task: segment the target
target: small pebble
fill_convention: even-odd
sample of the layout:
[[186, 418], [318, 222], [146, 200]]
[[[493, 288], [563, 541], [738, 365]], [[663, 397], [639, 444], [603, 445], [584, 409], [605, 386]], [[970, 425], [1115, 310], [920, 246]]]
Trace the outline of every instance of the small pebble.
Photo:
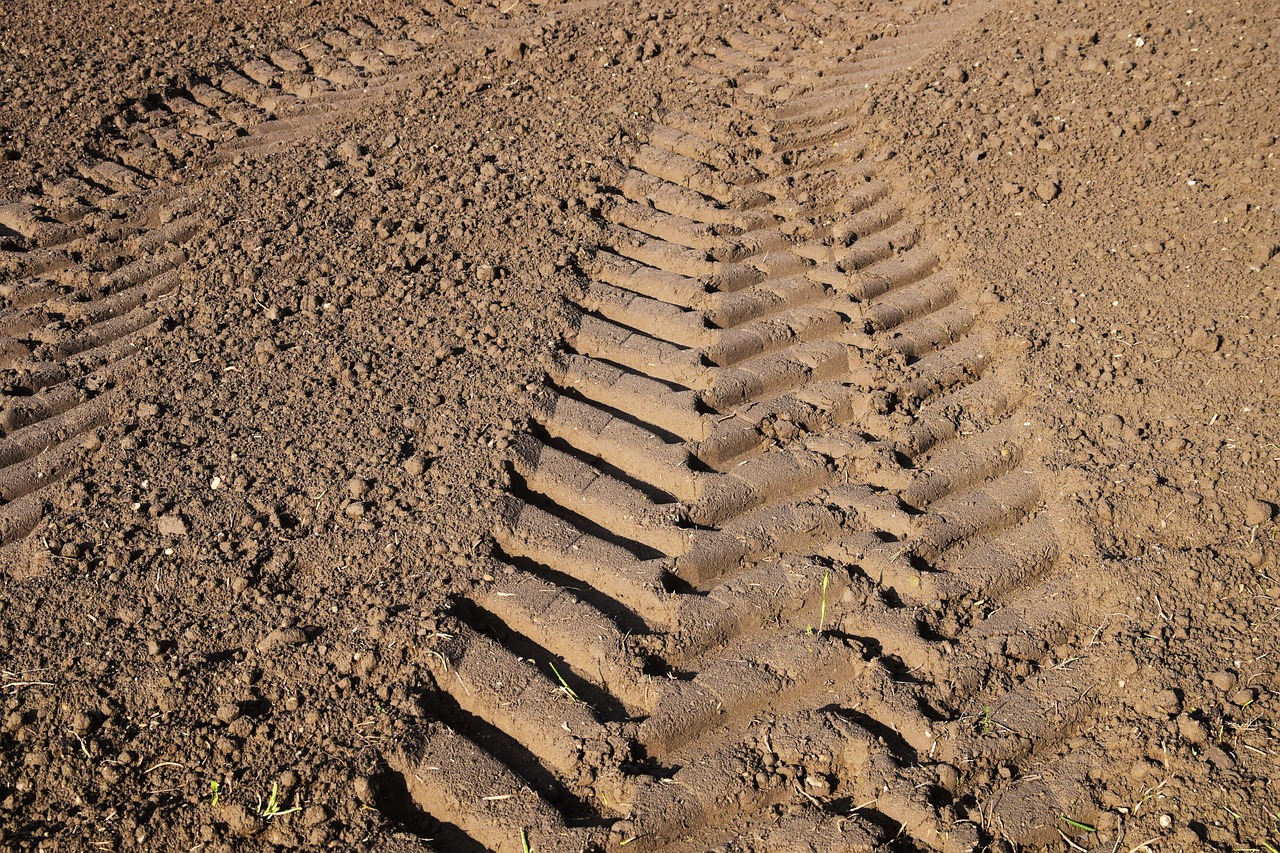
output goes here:
[[959, 772], [955, 767], [949, 764], [940, 764], [937, 769], [939, 784], [944, 788], [950, 791], [956, 790], [959, 782]]
[[280, 646], [295, 645], [304, 645], [307, 641], [306, 634], [301, 629], [294, 627], [273, 630], [257, 644], [258, 651], [265, 654], [273, 651]]

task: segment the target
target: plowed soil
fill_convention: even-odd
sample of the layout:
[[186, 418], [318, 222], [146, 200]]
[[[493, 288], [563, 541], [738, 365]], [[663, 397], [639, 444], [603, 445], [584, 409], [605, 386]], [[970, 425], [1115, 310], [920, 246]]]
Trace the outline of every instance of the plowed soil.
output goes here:
[[0, 53], [0, 846], [14, 850], [846, 851], [1277, 851], [1280, 847], [1280, 541], [1280, 235], [1279, 16], [1269, 0], [1078, 0], [540, 2], [32, 3], [5, 10]]

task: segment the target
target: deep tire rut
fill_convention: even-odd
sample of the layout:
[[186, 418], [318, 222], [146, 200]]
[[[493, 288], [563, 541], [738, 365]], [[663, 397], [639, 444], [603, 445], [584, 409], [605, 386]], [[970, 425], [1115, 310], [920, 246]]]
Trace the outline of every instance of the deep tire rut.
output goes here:
[[[434, 686], [423, 704], [435, 720], [390, 760], [418, 805], [452, 832], [493, 850], [724, 850], [971, 849], [1002, 820], [1051, 831], [1071, 793], [1044, 782], [1032, 796], [1007, 795], [996, 818], [985, 812], [1005, 762], [1027, 759], [1067, 734], [1087, 711], [1105, 663], [1073, 666], [1105, 589], [1056, 504], [1057, 475], [1037, 462], [1049, 440], [1015, 378], [1019, 347], [1001, 341], [990, 320], [1000, 306], [950, 269], [863, 131], [856, 89], [923, 56], [958, 24], [940, 15], [863, 46], [790, 47], [793, 36], [737, 33], [701, 65], [707, 81], [734, 81], [734, 106], [712, 122], [672, 113], [652, 128], [600, 211], [610, 234], [589, 265], [590, 283], [571, 310], [573, 330], [551, 365], [535, 428], [515, 446], [509, 495], [494, 538], [504, 571], [457, 606], [432, 639]], [[785, 8], [791, 19], [830, 29], [839, 10], [817, 3]]]

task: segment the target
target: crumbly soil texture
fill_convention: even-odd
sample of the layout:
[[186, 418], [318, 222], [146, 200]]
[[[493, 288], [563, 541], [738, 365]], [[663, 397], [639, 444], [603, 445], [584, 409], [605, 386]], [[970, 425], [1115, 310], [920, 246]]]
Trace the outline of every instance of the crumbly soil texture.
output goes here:
[[1279, 17], [1271, 0], [824, 0], [217, 2], [32, 0], [5, 11], [0, 47], [0, 845], [9, 850], [699, 851], [1267, 851], [1280, 851], [1280, 440]]

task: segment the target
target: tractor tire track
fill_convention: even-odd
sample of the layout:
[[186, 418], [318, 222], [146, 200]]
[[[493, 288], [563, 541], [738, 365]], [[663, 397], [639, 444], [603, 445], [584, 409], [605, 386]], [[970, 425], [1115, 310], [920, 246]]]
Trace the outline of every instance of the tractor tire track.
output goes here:
[[[776, 850], [871, 849], [890, 843], [948, 851], [968, 850], [995, 833], [980, 812], [998, 768], [1056, 743], [1087, 715], [1106, 662], [1073, 667], [1108, 586], [1057, 500], [1059, 474], [1040, 463], [1049, 436], [1016, 380], [1017, 344], [1002, 342], [987, 317], [1000, 310], [956, 270], [911, 213], [911, 196], [878, 161], [876, 141], [862, 136], [857, 88], [921, 57], [969, 19], [937, 15], [860, 47], [793, 45], [780, 33], [737, 33], [701, 65], [706, 81], [733, 80], [738, 94], [713, 122], [671, 112], [649, 131], [601, 212], [609, 231], [588, 269], [591, 280], [571, 310], [573, 330], [549, 371], [535, 426], [516, 446], [507, 501], [494, 536], [506, 572], [457, 605], [433, 636], [429, 725], [388, 760], [421, 810], [488, 849]], [[830, 28], [839, 10], [818, 2], [784, 7], [789, 19]], [[1005, 814], [1032, 813], [1011, 794]]]
[[99, 441], [93, 431], [125, 416], [136, 362], [156, 336], [168, 328], [164, 303], [180, 285], [193, 245], [210, 237], [221, 223], [207, 212], [201, 182], [207, 171], [237, 158], [260, 155], [311, 134], [384, 96], [418, 84], [424, 70], [407, 66], [441, 37], [441, 27], [422, 22], [386, 32], [360, 21], [231, 69], [133, 101], [116, 116], [98, 151], [85, 154], [71, 174], [0, 204], [0, 385], [0, 541], [13, 575], [20, 576], [27, 561], [17, 551], [48, 510], [47, 487], [81, 469], [83, 455]]

